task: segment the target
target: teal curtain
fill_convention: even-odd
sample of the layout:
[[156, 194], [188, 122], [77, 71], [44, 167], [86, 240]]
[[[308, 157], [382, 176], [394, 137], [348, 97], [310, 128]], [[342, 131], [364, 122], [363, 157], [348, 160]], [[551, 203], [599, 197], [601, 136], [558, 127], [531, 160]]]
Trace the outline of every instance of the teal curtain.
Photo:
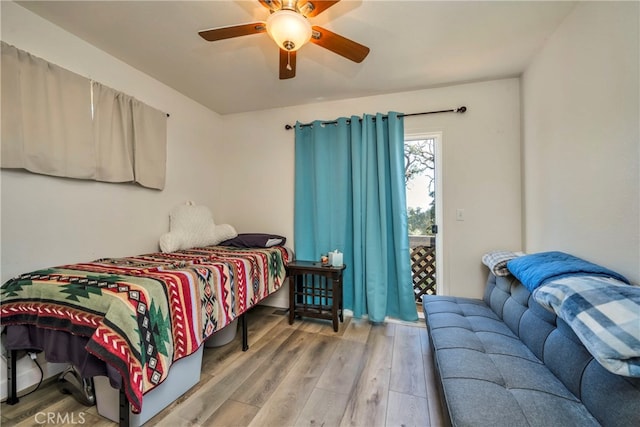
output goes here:
[[307, 127], [297, 123], [295, 128], [295, 204], [294, 244], [297, 260], [319, 260], [322, 254], [337, 249], [344, 254], [344, 262], [347, 266], [343, 279], [343, 297], [344, 307], [353, 311], [355, 318], [367, 315], [372, 322], [381, 322], [387, 316], [410, 321], [418, 320], [412, 284], [406, 206], [406, 193], [404, 173], [404, 130], [403, 117], [398, 113], [392, 112], [385, 116], [381, 114], [337, 119], [335, 124], [326, 124], [317, 120]]

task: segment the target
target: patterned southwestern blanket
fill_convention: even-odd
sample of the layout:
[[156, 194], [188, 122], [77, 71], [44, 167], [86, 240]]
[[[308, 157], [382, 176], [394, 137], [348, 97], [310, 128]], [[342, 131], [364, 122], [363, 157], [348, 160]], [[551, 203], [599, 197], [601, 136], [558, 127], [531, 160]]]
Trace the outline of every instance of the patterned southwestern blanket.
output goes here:
[[143, 395], [161, 383], [166, 377], [173, 362], [195, 352], [206, 339], [263, 299], [280, 288], [286, 276], [285, 267], [292, 255], [285, 247], [278, 246], [269, 248], [202, 247], [170, 253], [158, 253], [122, 258], [101, 259], [90, 263], [67, 265], [35, 271], [7, 281], [0, 289], [0, 319], [3, 325], [30, 324], [38, 327], [65, 331], [90, 338], [86, 350], [115, 368], [122, 375], [125, 392], [134, 412], [141, 411]]

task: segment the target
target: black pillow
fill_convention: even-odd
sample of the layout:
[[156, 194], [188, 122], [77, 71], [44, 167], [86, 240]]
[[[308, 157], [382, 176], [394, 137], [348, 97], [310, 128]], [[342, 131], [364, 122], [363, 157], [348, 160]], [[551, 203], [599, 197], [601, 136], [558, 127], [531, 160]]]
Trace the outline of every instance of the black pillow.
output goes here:
[[286, 238], [282, 236], [278, 235], [263, 233], [241, 233], [235, 237], [219, 243], [220, 246], [229, 246], [243, 248], [251, 248], [253, 247], [266, 248], [274, 246], [283, 246], [286, 242]]

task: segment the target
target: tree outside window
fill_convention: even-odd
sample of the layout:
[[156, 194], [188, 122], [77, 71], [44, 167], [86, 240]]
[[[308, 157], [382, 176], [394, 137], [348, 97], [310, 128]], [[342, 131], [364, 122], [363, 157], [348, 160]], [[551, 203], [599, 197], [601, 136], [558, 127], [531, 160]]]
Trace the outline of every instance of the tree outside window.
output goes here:
[[[435, 159], [434, 155], [435, 143], [434, 137], [425, 139], [405, 141], [404, 149], [405, 163], [405, 180], [408, 196], [414, 196], [407, 198], [408, 204], [407, 208], [409, 235], [431, 235], [431, 228], [435, 223], [435, 194], [434, 185]], [[417, 198], [422, 206], [410, 206], [414, 203], [410, 200]]]

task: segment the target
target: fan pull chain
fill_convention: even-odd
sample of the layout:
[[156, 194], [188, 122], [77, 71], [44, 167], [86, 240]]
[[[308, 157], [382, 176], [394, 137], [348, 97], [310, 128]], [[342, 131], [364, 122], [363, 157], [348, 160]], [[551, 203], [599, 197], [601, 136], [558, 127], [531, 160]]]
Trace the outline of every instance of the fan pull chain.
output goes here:
[[290, 64], [290, 51], [287, 51], [287, 64], [286, 69], [290, 71], [292, 70], [292, 68]]

